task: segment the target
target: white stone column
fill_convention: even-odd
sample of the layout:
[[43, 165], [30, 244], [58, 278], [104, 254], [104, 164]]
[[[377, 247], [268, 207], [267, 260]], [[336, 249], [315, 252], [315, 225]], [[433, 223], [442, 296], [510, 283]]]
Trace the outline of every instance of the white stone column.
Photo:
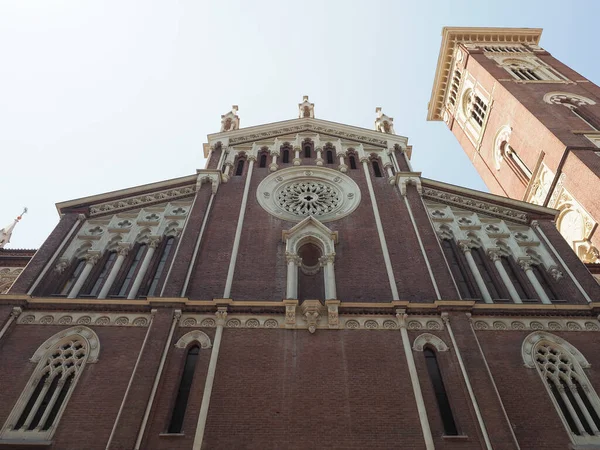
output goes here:
[[210, 399], [215, 376], [216, 369], [224, 325], [227, 314], [226, 308], [219, 307], [216, 315], [217, 325], [210, 358], [208, 370], [203, 393], [202, 401], [195, 434], [192, 450], [201, 450], [203, 439], [210, 403]]
[[524, 269], [525, 273], [533, 287], [540, 299], [543, 304], [553, 304], [550, 300], [545, 291], [539, 282], [532, 269], [531, 268], [531, 261], [522, 259], [519, 261], [519, 265]]
[[345, 159], [346, 154], [341, 152], [339, 155], [339, 158], [340, 164], [338, 168], [342, 173], [346, 173], [348, 171], [348, 167], [345, 163], [344, 157]]
[[132, 244], [126, 243], [124, 244], [119, 244], [117, 251], [118, 255], [104, 284], [100, 292], [97, 297], [99, 299], [105, 299], [107, 296], [114, 282], [131, 247]]
[[225, 165], [225, 169], [223, 173], [223, 181], [226, 182], [229, 180], [230, 176], [229, 174], [231, 170], [233, 165], [231, 162], [227, 161], [226, 161]]
[[475, 262], [471, 253], [471, 249], [467, 243], [462, 243], [458, 242], [460, 247], [464, 253], [468, 264], [471, 271], [474, 277], [482, 296], [485, 303], [494, 303], [489, 292]]
[[0, 340], [6, 332], [7, 330], [14, 320], [16, 320], [18, 317], [22, 312], [22, 308], [18, 307], [13, 307], [11, 312], [9, 318], [0, 331]]
[[497, 250], [489, 250], [488, 253], [489, 258], [493, 261], [496, 268], [504, 284], [508, 290], [510, 296], [514, 303], [522, 303], [522, 299], [521, 299], [505, 269], [503, 263], [502, 265], [501, 257]]
[[435, 449], [424, 400], [421, 389], [417, 371], [407, 330], [406, 320], [407, 314], [402, 310], [398, 310], [396, 316], [399, 322], [404, 352], [408, 367], [413, 391], [415, 398], [419, 418], [426, 447], [427, 450], [433, 450]]
[[286, 254], [287, 268], [287, 280], [286, 299], [297, 299], [298, 276], [298, 272], [299, 256], [292, 254], [288, 253]]
[[277, 159], [279, 156], [280, 155], [278, 151], [271, 151], [272, 161], [270, 165], [269, 166], [269, 170], [272, 172], [276, 171], [278, 169], [277, 160]]
[[293, 160], [293, 165], [296, 166], [300, 165], [302, 161], [300, 158], [300, 152], [301, 148], [295, 146], [294, 149], [295, 156]]
[[332, 254], [320, 258], [321, 265], [324, 269], [325, 295], [325, 300], [336, 300], [337, 298], [336, 286], [334, 264], [334, 255]]
[[127, 299], [136, 299], [138, 291], [145, 276], [150, 263], [152, 259], [156, 249], [160, 242], [160, 236], [152, 236], [149, 240], [148, 246], [144, 258], [132, 285]]
[[323, 166], [324, 162], [324, 161], [322, 158], [322, 148], [318, 147], [320, 148], [316, 148], [317, 157], [316, 160], [316, 165], [319, 166]]
[[67, 298], [71, 299], [76, 298], [83, 285], [87, 279], [93, 267], [98, 261], [100, 257], [100, 252], [88, 252], [85, 256], [86, 262], [85, 266], [71, 290]]

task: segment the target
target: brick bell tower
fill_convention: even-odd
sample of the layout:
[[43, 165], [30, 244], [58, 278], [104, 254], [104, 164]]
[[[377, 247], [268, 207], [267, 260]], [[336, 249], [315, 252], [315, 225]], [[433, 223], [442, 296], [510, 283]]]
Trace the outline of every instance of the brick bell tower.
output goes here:
[[427, 117], [431, 121], [443, 120], [456, 137], [492, 193], [560, 210], [556, 222], [558, 229], [585, 263], [599, 263], [600, 233], [597, 229], [600, 215], [600, 87], [559, 61], [538, 45], [543, 30], [524, 28], [470, 28], [444, 27], [442, 33], [442, 42]]

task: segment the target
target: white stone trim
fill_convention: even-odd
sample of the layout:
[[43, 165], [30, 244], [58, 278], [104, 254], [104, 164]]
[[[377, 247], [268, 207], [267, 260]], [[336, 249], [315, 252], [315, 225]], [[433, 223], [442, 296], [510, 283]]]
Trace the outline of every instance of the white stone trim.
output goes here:
[[195, 341], [199, 344], [202, 349], [206, 349], [212, 347], [211, 341], [207, 334], [201, 331], [197, 330], [193, 330], [180, 337], [180, 338], [175, 345], [176, 348], [184, 349], [191, 343]]
[[445, 342], [439, 337], [429, 333], [423, 333], [416, 338], [413, 343], [413, 350], [418, 351], [423, 351], [425, 346], [428, 344], [432, 345], [437, 350], [435, 351], [444, 352], [449, 350], [449, 348]]
[[25, 311], [19, 317], [17, 321], [17, 325], [51, 325], [106, 326], [128, 326], [145, 327], [149, 325], [151, 315], [148, 313], [128, 313], [106, 312], [78, 312], [32, 311]]
[[578, 363], [583, 368], [588, 368], [591, 366], [583, 354], [567, 341], [560, 337], [550, 333], [542, 331], [536, 331], [527, 336], [524, 340], [521, 349], [521, 353], [525, 366], [529, 368], [537, 368], [534, 355], [534, 349], [543, 342], [547, 341], [565, 348]]
[[600, 323], [597, 319], [587, 318], [570, 318], [550, 317], [552, 318], [539, 317], [525, 318], [521, 316], [507, 317], [486, 317], [477, 316], [472, 317], [473, 327], [476, 331], [517, 331], [530, 330], [571, 331], [600, 331]]

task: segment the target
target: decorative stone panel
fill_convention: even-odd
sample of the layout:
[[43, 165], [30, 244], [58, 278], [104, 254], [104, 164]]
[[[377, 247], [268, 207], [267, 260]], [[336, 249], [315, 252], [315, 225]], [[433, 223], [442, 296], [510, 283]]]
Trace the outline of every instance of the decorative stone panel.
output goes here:
[[474, 317], [472, 320], [474, 329], [478, 331], [503, 331], [518, 330], [516, 331], [529, 330], [566, 331], [600, 331], [600, 323], [597, 319], [567, 318], [526, 318], [518, 317], [510, 318], [504, 317], [500, 318], [490, 317]]
[[85, 312], [65, 312], [43, 311], [26, 311], [21, 314], [17, 320], [17, 324], [26, 325], [34, 324], [37, 325], [78, 325], [101, 326], [128, 326], [147, 327], [150, 322], [150, 314], [102, 312], [95, 312], [91, 313]]

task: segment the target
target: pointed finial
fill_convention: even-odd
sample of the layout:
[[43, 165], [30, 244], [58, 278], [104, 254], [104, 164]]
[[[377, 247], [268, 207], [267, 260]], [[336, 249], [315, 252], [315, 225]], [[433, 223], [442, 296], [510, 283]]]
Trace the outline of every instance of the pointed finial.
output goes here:
[[299, 118], [314, 118], [314, 104], [309, 102], [309, 97], [310, 96], [307, 95], [303, 96], [303, 102], [299, 104]]
[[13, 223], [2, 229], [0, 229], [0, 249], [10, 242], [11, 235], [17, 223], [21, 220], [23, 215], [28, 212], [28, 208], [24, 206], [22, 213], [14, 219]]
[[237, 114], [238, 110], [238, 105], [232, 105], [231, 111], [221, 116], [221, 132], [226, 131], [231, 131], [239, 129], [239, 124], [240, 120]]
[[375, 130], [388, 134], [395, 134], [393, 123], [393, 118], [387, 116], [383, 112], [381, 107], [376, 107], [375, 113], [377, 113], [377, 117], [375, 121]]

